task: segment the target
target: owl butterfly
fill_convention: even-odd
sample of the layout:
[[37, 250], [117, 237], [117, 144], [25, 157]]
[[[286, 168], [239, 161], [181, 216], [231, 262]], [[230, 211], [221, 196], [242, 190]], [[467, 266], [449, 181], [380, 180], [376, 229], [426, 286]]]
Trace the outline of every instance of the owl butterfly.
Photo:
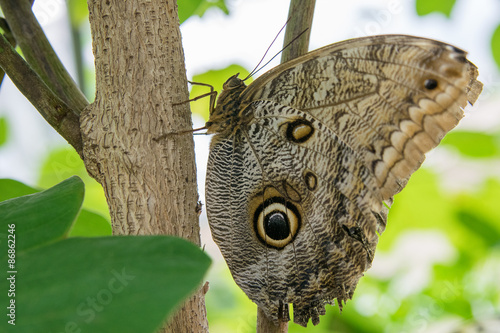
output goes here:
[[206, 125], [208, 133], [213, 133], [207, 170], [206, 193], [207, 214], [212, 234], [222, 253], [237, 284], [275, 323], [289, 320], [288, 303], [293, 304], [294, 322], [306, 327], [309, 318], [316, 325], [325, 311], [325, 304], [333, 304], [336, 298], [339, 308], [352, 296], [359, 279], [372, 263], [378, 237], [386, 227], [388, 209], [395, 194], [402, 190], [411, 174], [423, 163], [425, 153], [436, 146], [447, 132], [458, 124], [467, 102], [474, 103], [482, 89], [476, 66], [467, 60], [465, 51], [434, 40], [402, 35], [387, 35], [348, 40], [324, 47], [276, 67], [259, 77], [247, 87], [236, 74], [227, 80]]

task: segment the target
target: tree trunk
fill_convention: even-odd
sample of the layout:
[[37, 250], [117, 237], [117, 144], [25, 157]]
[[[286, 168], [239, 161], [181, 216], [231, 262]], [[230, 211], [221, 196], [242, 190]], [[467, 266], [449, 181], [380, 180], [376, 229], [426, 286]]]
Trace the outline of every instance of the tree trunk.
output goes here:
[[[197, 189], [193, 139], [191, 133], [175, 134], [193, 128], [187, 103], [177, 106], [171, 105], [188, 99], [187, 82], [177, 12], [176, 0], [148, 0], [116, 1], [88, 0], [96, 73], [96, 97], [94, 102], [85, 109], [81, 116], [81, 128], [84, 145], [83, 154], [85, 164], [90, 174], [103, 185], [110, 211], [114, 235], [141, 235], [166, 234], [179, 236], [199, 245], [199, 229], [197, 213]], [[162, 332], [208, 332], [203, 292], [198, 291], [169, 322]]]

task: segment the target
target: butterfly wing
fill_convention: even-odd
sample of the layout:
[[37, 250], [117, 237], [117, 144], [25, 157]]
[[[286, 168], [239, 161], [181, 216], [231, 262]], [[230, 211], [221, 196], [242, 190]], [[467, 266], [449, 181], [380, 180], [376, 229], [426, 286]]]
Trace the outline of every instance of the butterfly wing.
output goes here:
[[409, 176], [420, 166], [425, 153], [437, 145], [445, 134], [459, 123], [467, 102], [474, 103], [483, 87], [476, 79], [478, 74], [476, 67], [466, 59], [466, 53], [456, 47], [436, 41], [412, 36], [388, 35], [353, 39], [321, 48], [273, 69], [260, 77], [246, 89], [242, 96], [244, 104], [257, 100], [269, 100], [308, 112], [330, 128], [347, 144], [353, 148], [373, 171], [377, 179], [383, 199], [388, 199], [403, 188]]
[[359, 279], [372, 262], [379, 233], [385, 229], [387, 210], [383, 203], [390, 203], [394, 194], [401, 190], [410, 175], [421, 163], [426, 152], [437, 144], [445, 133], [455, 126], [461, 118], [467, 101], [474, 102], [481, 89], [475, 66], [466, 60], [464, 52], [440, 42], [408, 36], [382, 36], [364, 38], [331, 45], [279, 66], [260, 77], [243, 92], [239, 124], [232, 131], [212, 138], [207, 175], [207, 212], [213, 236], [226, 260], [236, 282], [255, 303], [274, 321], [288, 320], [288, 303], [294, 304], [294, 322], [305, 326], [311, 317], [315, 325], [324, 311], [324, 304], [337, 300], [339, 305], [351, 298]]
[[[287, 303], [294, 305], [294, 321], [305, 326], [311, 317], [316, 325], [320, 314], [325, 314], [324, 304], [334, 300], [345, 301], [351, 297], [359, 278], [371, 263], [377, 239], [375, 230], [381, 206], [374, 196], [375, 183], [369, 176], [369, 171], [350, 148], [307, 113], [269, 101], [257, 101], [248, 110], [255, 118], [234, 135], [214, 140], [211, 148], [207, 176], [207, 212], [214, 239], [223, 253], [235, 281], [268, 316], [276, 321], [288, 320]], [[290, 140], [289, 122], [300, 118], [302, 126], [309, 124], [315, 128], [314, 139], [302, 144]]]

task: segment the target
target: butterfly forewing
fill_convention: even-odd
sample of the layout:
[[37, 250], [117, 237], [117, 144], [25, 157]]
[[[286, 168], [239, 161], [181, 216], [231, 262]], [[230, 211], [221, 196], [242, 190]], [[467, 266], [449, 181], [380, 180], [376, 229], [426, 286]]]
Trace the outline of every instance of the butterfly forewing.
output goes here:
[[454, 127], [463, 116], [463, 109], [469, 100], [473, 104], [482, 88], [477, 79], [477, 68], [466, 60], [464, 52], [452, 46], [428, 39], [406, 36], [377, 36], [345, 41], [317, 50], [295, 60], [277, 67], [259, 78], [247, 88], [242, 95], [243, 105], [256, 100], [270, 100], [308, 112], [340, 136], [342, 140], [362, 155], [365, 163], [371, 167], [377, 179], [381, 194], [386, 199], [398, 192], [409, 176], [422, 162], [424, 153], [436, 146], [447, 131]]
[[275, 322], [288, 320], [287, 304], [292, 303], [294, 307], [294, 321], [305, 326], [310, 318], [315, 325], [324, 311], [324, 304], [337, 300], [339, 305], [351, 298], [359, 279], [372, 262], [379, 234], [386, 228], [387, 206], [392, 202], [392, 196], [402, 189], [410, 176], [422, 163], [425, 153], [437, 145], [442, 138], [463, 116], [463, 108], [476, 100], [481, 90], [476, 67], [465, 58], [465, 53], [457, 48], [432, 40], [408, 36], [378, 36], [351, 40], [324, 47], [272, 69], [247, 87], [235, 76], [229, 80], [207, 125], [209, 132], [217, 133], [212, 140], [207, 173], [207, 212], [213, 236], [226, 260], [236, 282], [255, 303]]

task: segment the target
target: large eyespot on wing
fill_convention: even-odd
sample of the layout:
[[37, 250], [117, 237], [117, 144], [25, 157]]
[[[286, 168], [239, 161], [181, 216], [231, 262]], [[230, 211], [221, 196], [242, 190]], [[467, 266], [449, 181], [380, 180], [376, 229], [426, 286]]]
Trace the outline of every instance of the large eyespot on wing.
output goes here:
[[266, 245], [277, 249], [281, 249], [292, 242], [297, 234], [301, 224], [301, 215], [297, 207], [291, 202], [282, 197], [272, 197], [261, 203], [253, 213], [253, 219], [255, 232], [259, 240]]
[[269, 100], [307, 112], [323, 123], [358, 153], [375, 176], [383, 199], [387, 200], [404, 187], [408, 178], [422, 163], [425, 153], [436, 146], [447, 132], [457, 125], [468, 102], [474, 103], [482, 89], [482, 85], [477, 79], [478, 74], [476, 66], [467, 60], [465, 52], [452, 46], [432, 40], [410, 36], [390, 35], [354, 39], [326, 46], [277, 67], [255, 80], [243, 93], [244, 104], [254, 100]]

